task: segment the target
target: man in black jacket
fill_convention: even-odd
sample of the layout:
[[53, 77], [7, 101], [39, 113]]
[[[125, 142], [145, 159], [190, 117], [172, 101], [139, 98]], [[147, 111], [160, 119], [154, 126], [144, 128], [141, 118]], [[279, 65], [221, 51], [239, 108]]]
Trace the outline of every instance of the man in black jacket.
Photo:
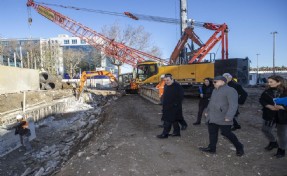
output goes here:
[[163, 114], [162, 118], [164, 122], [164, 128], [162, 134], [156, 136], [159, 138], [168, 138], [172, 125], [174, 127], [173, 132], [170, 136], [180, 136], [180, 130], [179, 121], [181, 121], [183, 117], [182, 112], [182, 104], [183, 96], [184, 94], [183, 89], [180, 84], [174, 81], [171, 74], [165, 74], [164, 80], [166, 85], [164, 90], [163, 99]]
[[[229, 86], [233, 88], [237, 91], [238, 95], [238, 103], [239, 105], [243, 105], [244, 104], [246, 100], [248, 95], [246, 91], [242, 88], [242, 86], [233, 80], [231, 79], [233, 78], [231, 74], [229, 73], [225, 73], [221, 76], [224, 76], [227, 80], [228, 87]], [[237, 121], [239, 113], [238, 108], [237, 111], [235, 115], [235, 118], [233, 120], [233, 128], [232, 126], [231, 130], [234, 131], [238, 129], [241, 129], [241, 127]]]

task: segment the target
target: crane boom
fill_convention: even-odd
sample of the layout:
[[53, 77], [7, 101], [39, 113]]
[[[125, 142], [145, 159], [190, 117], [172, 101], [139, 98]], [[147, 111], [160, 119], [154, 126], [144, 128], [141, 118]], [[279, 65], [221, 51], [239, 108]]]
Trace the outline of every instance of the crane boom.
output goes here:
[[99, 33], [73, 20], [68, 17], [61, 14], [45, 6], [37, 4], [32, 0], [27, 0], [27, 6], [32, 7], [40, 14], [49, 20], [55, 23], [69, 32], [85, 41], [97, 49], [105, 53], [106, 55], [116, 59], [117, 60], [130, 65], [136, 68], [137, 62], [142, 62], [148, 59], [156, 61], [166, 64], [168, 63], [162, 59], [144, 52], [134, 49], [123, 44], [110, 39]]
[[198, 58], [197, 62], [201, 62], [203, 59], [214, 46], [220, 41], [222, 42], [222, 58], [223, 60], [228, 59], [228, 35], [227, 37], [228, 32], [228, 28], [226, 24], [225, 23], [221, 25], [217, 25], [210, 23], [204, 23], [202, 27], [203, 27], [210, 30], [215, 30], [214, 34], [210, 37], [206, 43], [202, 43], [199, 38], [194, 32], [192, 27], [187, 27], [184, 32], [184, 33], [175, 48], [171, 55], [170, 60], [170, 64], [176, 63], [180, 53], [186, 43], [188, 39], [190, 39], [200, 47], [197, 50], [193, 51], [191, 56], [189, 59], [188, 63], [193, 63]]

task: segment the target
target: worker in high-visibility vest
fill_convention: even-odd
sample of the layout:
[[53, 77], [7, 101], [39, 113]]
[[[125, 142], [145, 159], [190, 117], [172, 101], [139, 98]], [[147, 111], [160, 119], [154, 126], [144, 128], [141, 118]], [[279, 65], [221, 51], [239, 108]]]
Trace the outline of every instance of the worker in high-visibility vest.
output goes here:
[[159, 91], [159, 97], [162, 104], [164, 89], [165, 83], [164, 79], [164, 75], [161, 75], [160, 79], [161, 77], [161, 80], [156, 87], [156, 89], [160, 90]]
[[138, 85], [136, 84], [136, 80], [134, 79], [132, 79], [130, 83], [131, 89], [133, 90], [137, 90], [138, 89]]

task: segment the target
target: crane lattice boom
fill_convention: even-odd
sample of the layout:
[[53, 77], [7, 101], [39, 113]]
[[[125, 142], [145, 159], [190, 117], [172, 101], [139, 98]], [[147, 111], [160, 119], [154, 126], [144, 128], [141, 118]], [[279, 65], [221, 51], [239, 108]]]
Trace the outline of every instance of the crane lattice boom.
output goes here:
[[27, 0], [27, 7], [32, 7], [40, 14], [61, 27], [70, 32], [74, 35], [80, 38], [99, 50], [103, 52], [108, 56], [114, 58], [119, 61], [130, 65], [136, 68], [137, 62], [142, 62], [146, 60], [152, 60], [167, 64], [167, 62], [162, 59], [144, 52], [142, 52], [132, 48], [108, 38], [101, 34], [73, 20], [68, 17], [61, 14], [45, 6], [37, 4], [32, 0]]

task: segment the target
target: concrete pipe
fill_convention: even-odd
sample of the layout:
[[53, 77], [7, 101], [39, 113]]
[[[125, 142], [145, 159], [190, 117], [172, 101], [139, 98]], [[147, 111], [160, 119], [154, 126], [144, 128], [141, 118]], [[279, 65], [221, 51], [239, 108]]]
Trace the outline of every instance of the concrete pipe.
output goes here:
[[46, 82], [46, 79], [47, 81], [49, 76], [47, 72], [42, 72], [42, 74], [41, 72], [39, 76], [40, 78], [40, 82]]
[[45, 83], [40, 83], [40, 90], [45, 90]]
[[50, 83], [46, 83], [45, 86], [45, 90], [50, 90], [55, 88], [55, 84], [52, 82], [48, 82]]

